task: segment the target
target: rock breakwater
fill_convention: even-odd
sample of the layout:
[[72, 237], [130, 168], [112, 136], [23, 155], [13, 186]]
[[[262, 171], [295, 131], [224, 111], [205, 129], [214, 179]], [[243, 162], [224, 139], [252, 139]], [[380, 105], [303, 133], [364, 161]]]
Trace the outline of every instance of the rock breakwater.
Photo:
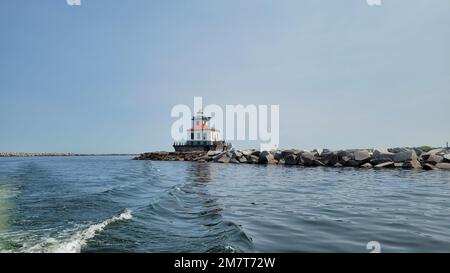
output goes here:
[[427, 151], [423, 151], [418, 148], [394, 148], [390, 149], [380, 148], [374, 149], [361, 149], [333, 151], [326, 149], [309, 151], [297, 149], [290, 149], [266, 151], [261, 151], [252, 149], [242, 150], [232, 150], [221, 152], [214, 151], [204, 152], [188, 152], [184, 153], [176, 152], [158, 152], [144, 153], [133, 159], [138, 160], [175, 161], [191, 161], [242, 164], [264, 164], [297, 165], [311, 167], [325, 166], [330, 167], [351, 167], [368, 169], [373, 168], [379, 169], [386, 168], [418, 169], [431, 170], [441, 169], [450, 170], [450, 150], [445, 148], [434, 149]]

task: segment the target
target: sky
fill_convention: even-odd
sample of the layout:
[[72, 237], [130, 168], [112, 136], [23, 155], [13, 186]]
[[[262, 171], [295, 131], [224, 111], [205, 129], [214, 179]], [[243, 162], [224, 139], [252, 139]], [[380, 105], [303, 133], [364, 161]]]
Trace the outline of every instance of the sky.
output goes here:
[[[340, 149], [431, 145], [442, 146], [450, 139], [450, 0], [384, 0], [382, 6], [368, 6], [365, 0], [148, 0], [81, 0], [81, 6], [68, 6], [65, 0], [10, 0], [1, 2], [0, 11], [0, 151], [38, 152], [127, 153], [172, 149], [171, 126], [175, 120], [170, 114], [172, 107], [178, 104], [193, 105], [193, 96], [202, 96], [205, 104], [280, 105], [280, 147]], [[256, 143], [233, 142], [239, 148]]]

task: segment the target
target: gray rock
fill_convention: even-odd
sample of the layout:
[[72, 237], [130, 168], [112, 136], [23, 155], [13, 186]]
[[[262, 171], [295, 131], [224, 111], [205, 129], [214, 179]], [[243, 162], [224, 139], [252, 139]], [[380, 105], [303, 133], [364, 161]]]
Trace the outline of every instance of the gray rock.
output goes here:
[[342, 164], [338, 162], [338, 163], [335, 164], [334, 167], [339, 168], [344, 166]]
[[393, 168], [395, 167], [394, 162], [384, 162], [386, 163], [382, 163], [375, 166], [373, 167], [378, 169], [381, 168]]
[[221, 153], [220, 151], [215, 151], [211, 150], [207, 152], [207, 156], [212, 157]]
[[338, 156], [336, 152], [329, 152], [327, 153], [322, 153], [321, 156], [321, 160], [325, 165], [329, 166], [333, 166], [337, 163], [339, 162]]
[[394, 157], [394, 153], [389, 152], [387, 149], [383, 148], [376, 148], [373, 150], [373, 154], [372, 157], [375, 159], [382, 159], [386, 158], [393, 159]]
[[387, 162], [393, 162], [393, 159], [389, 158], [375, 158], [371, 160], [370, 163], [375, 166], [376, 165], [377, 165]]
[[395, 162], [394, 165], [395, 168], [403, 168], [404, 163], [402, 162]]
[[315, 159], [314, 155], [312, 153], [304, 151], [300, 154], [300, 158], [298, 162], [300, 165], [300, 163], [304, 165], [305, 166], [312, 166]]
[[278, 164], [283, 165], [285, 164], [285, 159], [280, 159], [278, 162]]
[[400, 152], [395, 154], [394, 157], [394, 162], [404, 162], [408, 161], [417, 160], [417, 156], [415, 152], [416, 151], [411, 150], [407, 150], [407, 151]]
[[288, 156], [292, 154], [295, 154], [296, 151], [292, 149], [288, 149], [290, 150], [282, 150], [281, 153], [282, 158], [286, 159], [287, 157]]
[[291, 154], [287, 156], [284, 160], [285, 160], [285, 164], [288, 165], [296, 165], [298, 162], [298, 158], [295, 154]]
[[354, 151], [354, 160], [355, 160], [361, 163], [365, 163], [369, 162], [371, 158], [368, 152], [369, 151], [364, 150]]
[[438, 155], [434, 154], [430, 154], [426, 156], [426, 160], [424, 156], [423, 159], [425, 159], [425, 162], [428, 163], [435, 165], [438, 163], [439, 163], [443, 162], [444, 158], [445, 157]]
[[226, 155], [222, 155], [217, 161], [216, 159], [216, 162], [221, 163], [229, 163], [231, 159], [228, 155], [224, 154]]
[[406, 148], [389, 148], [388, 151], [392, 153], [400, 153], [405, 152], [410, 150]]
[[369, 169], [372, 168], [372, 164], [368, 163], [365, 163], [361, 165], [361, 168]]
[[440, 169], [450, 170], [450, 163], [440, 163], [436, 164], [436, 167]]

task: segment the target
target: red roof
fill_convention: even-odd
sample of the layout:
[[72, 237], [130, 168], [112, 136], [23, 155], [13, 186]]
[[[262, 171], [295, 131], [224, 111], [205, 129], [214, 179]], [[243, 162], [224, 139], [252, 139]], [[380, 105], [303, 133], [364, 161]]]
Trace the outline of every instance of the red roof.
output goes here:
[[214, 128], [210, 128], [205, 124], [203, 125], [199, 125], [195, 126], [187, 131], [200, 131], [204, 130], [219, 131]]

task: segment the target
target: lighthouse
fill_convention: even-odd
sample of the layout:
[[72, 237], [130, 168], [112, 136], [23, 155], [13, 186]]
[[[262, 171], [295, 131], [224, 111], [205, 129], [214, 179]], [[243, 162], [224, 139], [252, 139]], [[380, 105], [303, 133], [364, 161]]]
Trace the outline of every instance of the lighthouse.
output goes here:
[[211, 117], [209, 116], [205, 116], [203, 111], [199, 111], [196, 115], [192, 117], [192, 126], [187, 132], [187, 141], [180, 143], [174, 143], [173, 146], [176, 152], [193, 152], [218, 151], [222, 151], [227, 150], [231, 148], [231, 144], [227, 143], [221, 139], [219, 130], [215, 128], [210, 126], [209, 121], [210, 123]]

